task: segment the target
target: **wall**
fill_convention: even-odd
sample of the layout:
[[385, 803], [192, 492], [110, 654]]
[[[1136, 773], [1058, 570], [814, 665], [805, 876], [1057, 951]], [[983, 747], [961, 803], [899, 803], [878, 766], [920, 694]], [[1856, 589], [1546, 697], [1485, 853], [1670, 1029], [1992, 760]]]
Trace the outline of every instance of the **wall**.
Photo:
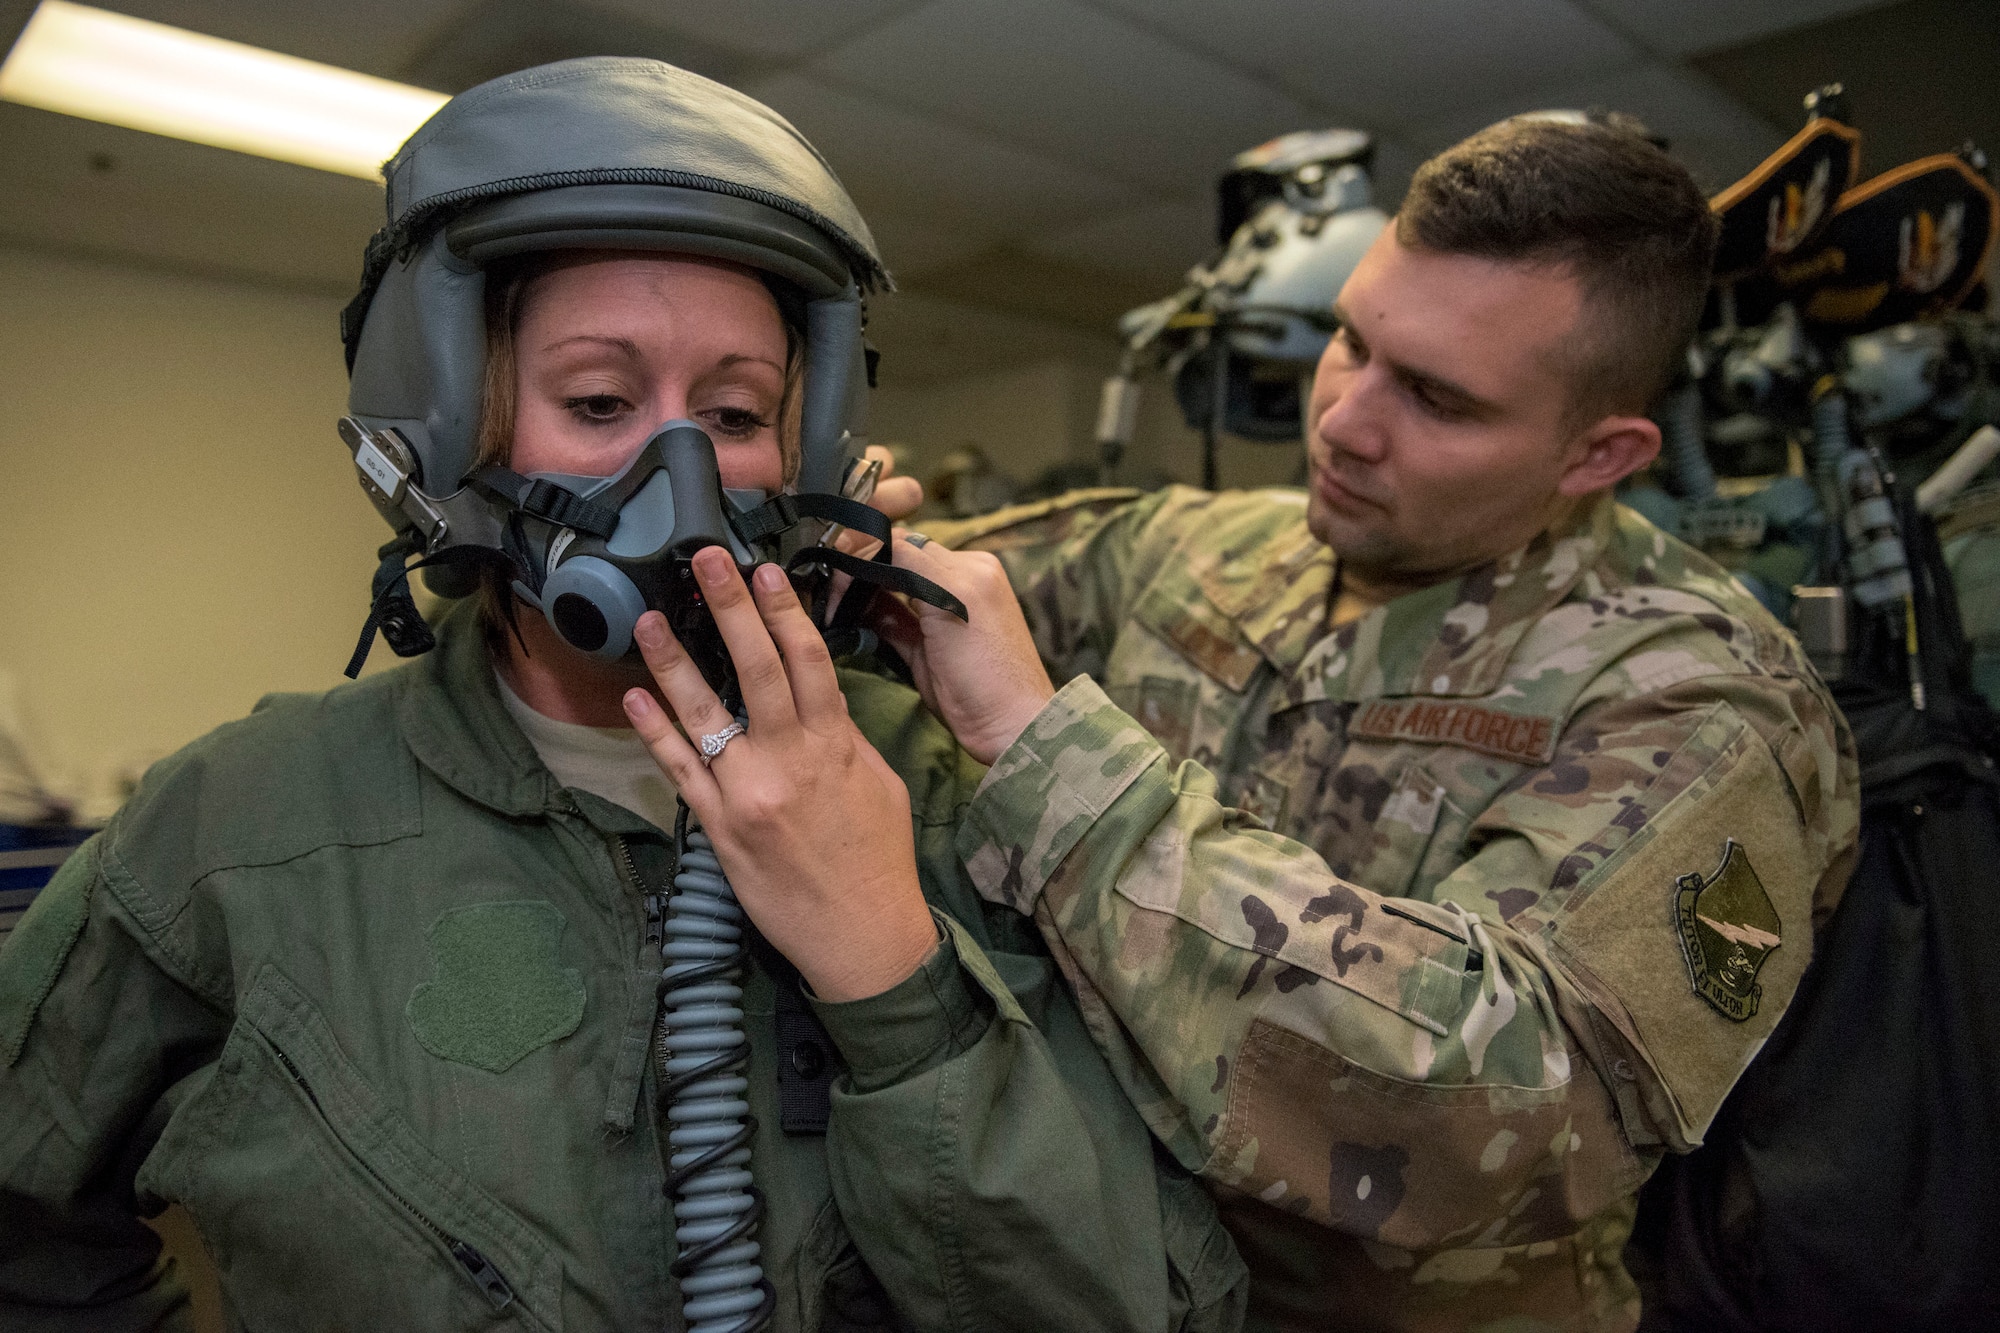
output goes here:
[[319, 690], [337, 682], [364, 613], [373, 551], [388, 531], [359, 494], [332, 425], [344, 404], [345, 380], [336, 333], [337, 298], [0, 248], [0, 503], [5, 503], [0, 588], [0, 668], [14, 677], [16, 704], [46, 775], [97, 814], [109, 812], [119, 777], [248, 709], [269, 690]]
[[[922, 479], [950, 450], [977, 443], [996, 467], [1023, 483], [1057, 462], [1097, 461], [1094, 433], [1103, 378], [1117, 365], [1115, 344], [1103, 348], [879, 394], [871, 420], [871, 438], [904, 447], [906, 469]], [[1148, 484], [1165, 478], [1197, 484], [1201, 474], [1201, 436], [1186, 425], [1173, 399], [1171, 381], [1156, 373], [1143, 379], [1134, 435], [1119, 474], [1122, 482]], [[1219, 448], [1219, 473], [1223, 486], [1247, 487], [1293, 484], [1301, 455], [1299, 445], [1266, 445], [1225, 438]]]
[[999, 468], [1021, 481], [1086, 449], [1093, 424], [1097, 383], [1089, 368], [1073, 361], [1046, 360], [882, 394], [872, 407], [871, 438], [906, 445], [912, 475], [925, 476], [946, 454], [967, 445], [978, 445]]

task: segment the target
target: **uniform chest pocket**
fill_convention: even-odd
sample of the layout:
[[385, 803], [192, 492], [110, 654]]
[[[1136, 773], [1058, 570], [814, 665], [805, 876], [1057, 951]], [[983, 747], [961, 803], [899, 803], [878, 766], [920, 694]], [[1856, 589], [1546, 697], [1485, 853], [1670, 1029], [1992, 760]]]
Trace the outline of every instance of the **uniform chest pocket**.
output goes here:
[[1302, 774], [1294, 792], [1297, 809], [1283, 830], [1319, 850], [1337, 876], [1387, 896], [1406, 896], [1441, 823], [1451, 823], [1448, 790], [1414, 746], [1360, 742], [1338, 748], [1328, 768]]
[[248, 1329], [561, 1329], [562, 1267], [554, 1248], [493, 1198], [449, 1170], [360, 1077], [310, 1002], [269, 965], [239, 1008], [238, 1020], [206, 1088], [175, 1114], [139, 1177], [142, 1191], [186, 1205], [216, 1263], [227, 1300]]

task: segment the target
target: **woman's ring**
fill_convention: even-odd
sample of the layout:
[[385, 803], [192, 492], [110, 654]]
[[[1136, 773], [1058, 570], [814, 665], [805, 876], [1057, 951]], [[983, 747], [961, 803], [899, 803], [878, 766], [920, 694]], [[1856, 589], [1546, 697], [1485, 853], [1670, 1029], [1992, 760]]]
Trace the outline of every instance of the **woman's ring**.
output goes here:
[[721, 753], [731, 739], [737, 736], [745, 734], [746, 729], [741, 723], [733, 722], [717, 732], [701, 736], [698, 743], [701, 759], [705, 766]]
[[910, 533], [906, 535], [905, 540], [914, 547], [921, 548], [929, 544], [932, 539], [921, 533]]

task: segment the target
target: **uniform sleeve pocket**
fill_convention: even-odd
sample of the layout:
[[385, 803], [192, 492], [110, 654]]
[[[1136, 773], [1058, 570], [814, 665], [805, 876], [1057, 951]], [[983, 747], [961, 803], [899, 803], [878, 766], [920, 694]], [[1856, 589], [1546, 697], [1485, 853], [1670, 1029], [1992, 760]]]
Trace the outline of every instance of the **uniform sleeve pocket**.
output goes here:
[[239, 1008], [237, 1020], [207, 1087], [176, 1113], [140, 1176], [143, 1191], [187, 1206], [216, 1262], [228, 1301], [247, 1327], [321, 1328], [312, 1311], [343, 1328], [560, 1329], [562, 1268], [554, 1248], [514, 1214], [445, 1166], [348, 1061], [318, 1011], [276, 968], [266, 965]]

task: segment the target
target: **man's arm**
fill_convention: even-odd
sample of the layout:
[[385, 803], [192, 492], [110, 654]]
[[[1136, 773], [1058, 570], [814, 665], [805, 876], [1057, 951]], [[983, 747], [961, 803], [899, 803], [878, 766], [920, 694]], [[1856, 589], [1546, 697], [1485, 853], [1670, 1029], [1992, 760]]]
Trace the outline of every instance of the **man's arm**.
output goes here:
[[40, 895], [0, 953], [0, 1325], [10, 1330], [76, 1330], [103, 1333], [191, 1327], [186, 1292], [172, 1270], [159, 1262], [159, 1240], [135, 1215], [133, 1176], [163, 1118], [151, 1113], [186, 1052], [219, 1042], [227, 1022], [153, 965], [139, 943], [141, 933], [98, 878], [102, 836], [75, 854]]
[[1013, 507], [973, 520], [924, 524], [925, 532], [944, 547], [986, 551], [1000, 558], [1045, 664], [1058, 682], [1082, 673], [1099, 677], [1129, 605], [1130, 587], [1142, 532], [1165, 513], [1201, 495], [1181, 487], [1145, 495], [1133, 490], [1107, 488], [1073, 493], [1037, 504]]
[[[1116, 1071], [1159, 1135], [1192, 1170], [1328, 1224], [1403, 1248], [1516, 1244], [1563, 1235], [1643, 1179], [1657, 1150], [1697, 1142], [1717, 1104], [1778, 1018], [1810, 953], [1815, 894], [1841, 881], [1851, 840], [1853, 784], [1825, 771], [1839, 745], [1809, 743], [1837, 722], [1800, 716], [1817, 697], [1804, 683], [1750, 676], [1692, 681], [1588, 708], [1571, 723], [1554, 762], [1502, 796], [1475, 824], [1478, 852], [1436, 888], [1436, 904], [1384, 897], [1336, 878], [1313, 849], [1265, 831], [1221, 803], [1212, 774], [1193, 762], [1172, 765], [1160, 746], [1087, 680], [1072, 681], [997, 761], [962, 830], [960, 848], [983, 895], [1034, 915], [1050, 938]], [[1763, 964], [1755, 1015], [1727, 1017], [1695, 993], [1674, 910], [1682, 875], [1710, 876], [1731, 838], [1744, 848], [1783, 940]], [[1503, 924], [1495, 899], [1512, 887], [1533, 889], [1537, 907]]]

